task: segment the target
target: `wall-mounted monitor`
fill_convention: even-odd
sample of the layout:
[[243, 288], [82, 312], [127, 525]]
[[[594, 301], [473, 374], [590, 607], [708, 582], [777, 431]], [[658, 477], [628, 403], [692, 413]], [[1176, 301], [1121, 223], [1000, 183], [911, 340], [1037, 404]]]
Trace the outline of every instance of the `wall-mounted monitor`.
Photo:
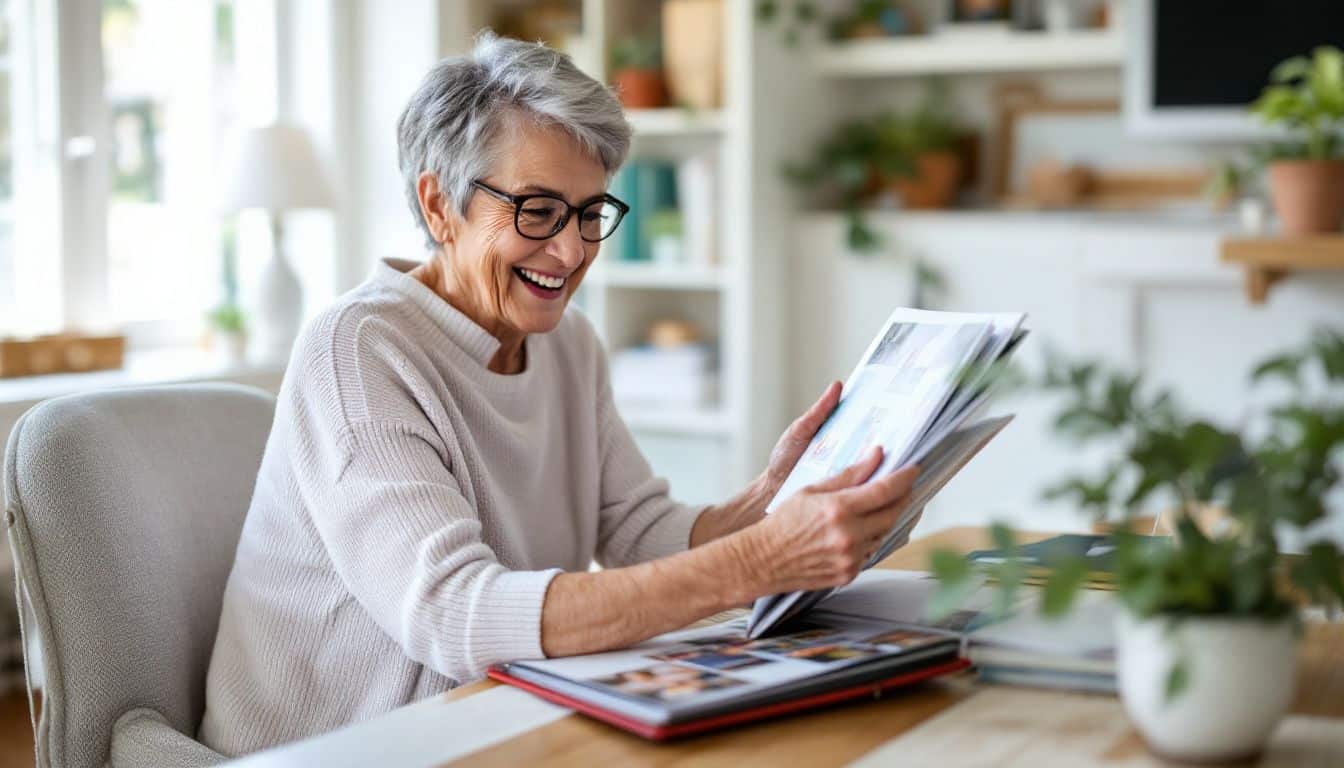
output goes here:
[[1199, 139], [1251, 139], [1272, 136], [1247, 109], [1267, 83], [1273, 66], [1294, 55], [1304, 55], [1321, 45], [1344, 47], [1344, 0], [1126, 0], [1125, 17], [1128, 41], [1125, 74], [1124, 110], [1128, 130], [1142, 135]]

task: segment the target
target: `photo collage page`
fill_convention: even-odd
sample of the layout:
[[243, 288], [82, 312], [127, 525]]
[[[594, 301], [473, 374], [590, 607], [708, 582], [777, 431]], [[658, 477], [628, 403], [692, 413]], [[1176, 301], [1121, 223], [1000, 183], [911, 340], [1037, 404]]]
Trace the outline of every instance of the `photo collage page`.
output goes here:
[[619, 672], [591, 677], [587, 682], [621, 694], [659, 702], [674, 702], [739, 687], [777, 683], [803, 678], [823, 670], [906, 652], [948, 640], [948, 632], [865, 621], [846, 621], [842, 627], [829, 623], [801, 623], [785, 634], [750, 641], [745, 634], [745, 618], [716, 628], [716, 632], [642, 650], [645, 663]]

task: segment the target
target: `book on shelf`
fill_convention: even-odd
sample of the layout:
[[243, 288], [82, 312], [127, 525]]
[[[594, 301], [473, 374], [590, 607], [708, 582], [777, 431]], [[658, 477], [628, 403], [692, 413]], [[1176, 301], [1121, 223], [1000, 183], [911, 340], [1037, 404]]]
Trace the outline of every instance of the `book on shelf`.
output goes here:
[[[896, 309], [877, 334], [844, 385], [839, 404], [814, 437], [793, 470], [767, 508], [767, 514], [802, 488], [845, 470], [874, 446], [881, 446], [885, 454], [874, 478], [914, 463], [921, 467], [903, 514], [863, 566], [869, 569], [906, 541], [924, 506], [952, 477], [1011, 421], [1012, 415], [968, 421], [982, 409], [990, 395], [999, 365], [1017, 348], [1026, 332], [1020, 328], [1025, 316], [1020, 313], [978, 314]], [[754, 604], [748, 630], [751, 637], [759, 637], [807, 612], [828, 594], [827, 590], [783, 594], [760, 598]]]

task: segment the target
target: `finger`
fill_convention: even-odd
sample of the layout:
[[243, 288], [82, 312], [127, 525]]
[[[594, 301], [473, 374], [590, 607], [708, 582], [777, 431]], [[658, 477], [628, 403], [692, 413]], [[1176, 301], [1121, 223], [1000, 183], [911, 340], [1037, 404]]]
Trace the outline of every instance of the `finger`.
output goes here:
[[837, 381], [830, 383], [818, 400], [805, 412], [791, 423], [780, 442], [780, 447], [799, 454], [803, 451], [838, 404], [841, 388], [841, 384]]
[[875, 446], [858, 461], [841, 472], [831, 477], [806, 487], [808, 492], [819, 493], [833, 492], [852, 487], [866, 481], [881, 463], [882, 451], [881, 446]]
[[792, 425], [790, 431], [794, 437], [810, 440], [838, 403], [842, 387], [840, 381], [832, 381], [823, 392], [817, 401], [801, 416]]
[[841, 503], [860, 512], [865, 512], [887, 506], [899, 500], [909, 493], [920, 471], [918, 466], [910, 465], [876, 480], [857, 487], [850, 487], [838, 492]]

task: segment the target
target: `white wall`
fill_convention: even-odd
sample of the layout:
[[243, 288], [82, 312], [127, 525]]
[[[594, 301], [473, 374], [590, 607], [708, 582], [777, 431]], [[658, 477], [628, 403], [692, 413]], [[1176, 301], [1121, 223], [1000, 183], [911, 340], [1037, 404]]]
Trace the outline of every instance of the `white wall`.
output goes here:
[[[920, 255], [944, 273], [950, 291], [937, 308], [972, 311], [1019, 310], [1028, 312], [1032, 335], [1018, 358], [1037, 371], [1042, 350], [1049, 345], [1066, 354], [1099, 356], [1147, 371], [1156, 382], [1172, 386], [1185, 405], [1216, 418], [1235, 422], [1247, 406], [1246, 376], [1251, 365], [1274, 351], [1305, 340], [1309, 330], [1321, 324], [1344, 325], [1344, 274], [1297, 275], [1274, 288], [1265, 306], [1247, 305], [1238, 270], [1218, 263], [1218, 241], [1229, 228], [1224, 222], [1127, 215], [946, 212], [874, 214], [873, 220], [896, 254], [877, 259], [844, 253], [840, 217], [826, 214], [806, 215], [795, 228], [789, 337], [793, 350], [790, 401], [797, 411], [808, 405], [830, 378], [844, 378], [892, 308], [909, 303], [909, 258]], [[995, 406], [1019, 418], [957, 477], [928, 509], [919, 532], [1001, 519], [1031, 529], [1085, 529], [1090, 522], [1064, 505], [1040, 502], [1040, 489], [1088, 462], [1048, 434], [1054, 406], [1041, 396], [1028, 396]], [[1338, 515], [1333, 529], [1344, 540], [1344, 515]]]
[[419, 259], [425, 250], [404, 196], [397, 164], [396, 121], [417, 85], [439, 57], [439, 13], [437, 0], [399, 0], [393, 3], [370, 0], [350, 0], [346, 8], [351, 15], [349, 44], [350, 84], [354, 93], [349, 105], [353, 144], [349, 160], [350, 222], [348, 233], [357, 242], [340, 270], [347, 288], [363, 279], [377, 259], [393, 256]]

